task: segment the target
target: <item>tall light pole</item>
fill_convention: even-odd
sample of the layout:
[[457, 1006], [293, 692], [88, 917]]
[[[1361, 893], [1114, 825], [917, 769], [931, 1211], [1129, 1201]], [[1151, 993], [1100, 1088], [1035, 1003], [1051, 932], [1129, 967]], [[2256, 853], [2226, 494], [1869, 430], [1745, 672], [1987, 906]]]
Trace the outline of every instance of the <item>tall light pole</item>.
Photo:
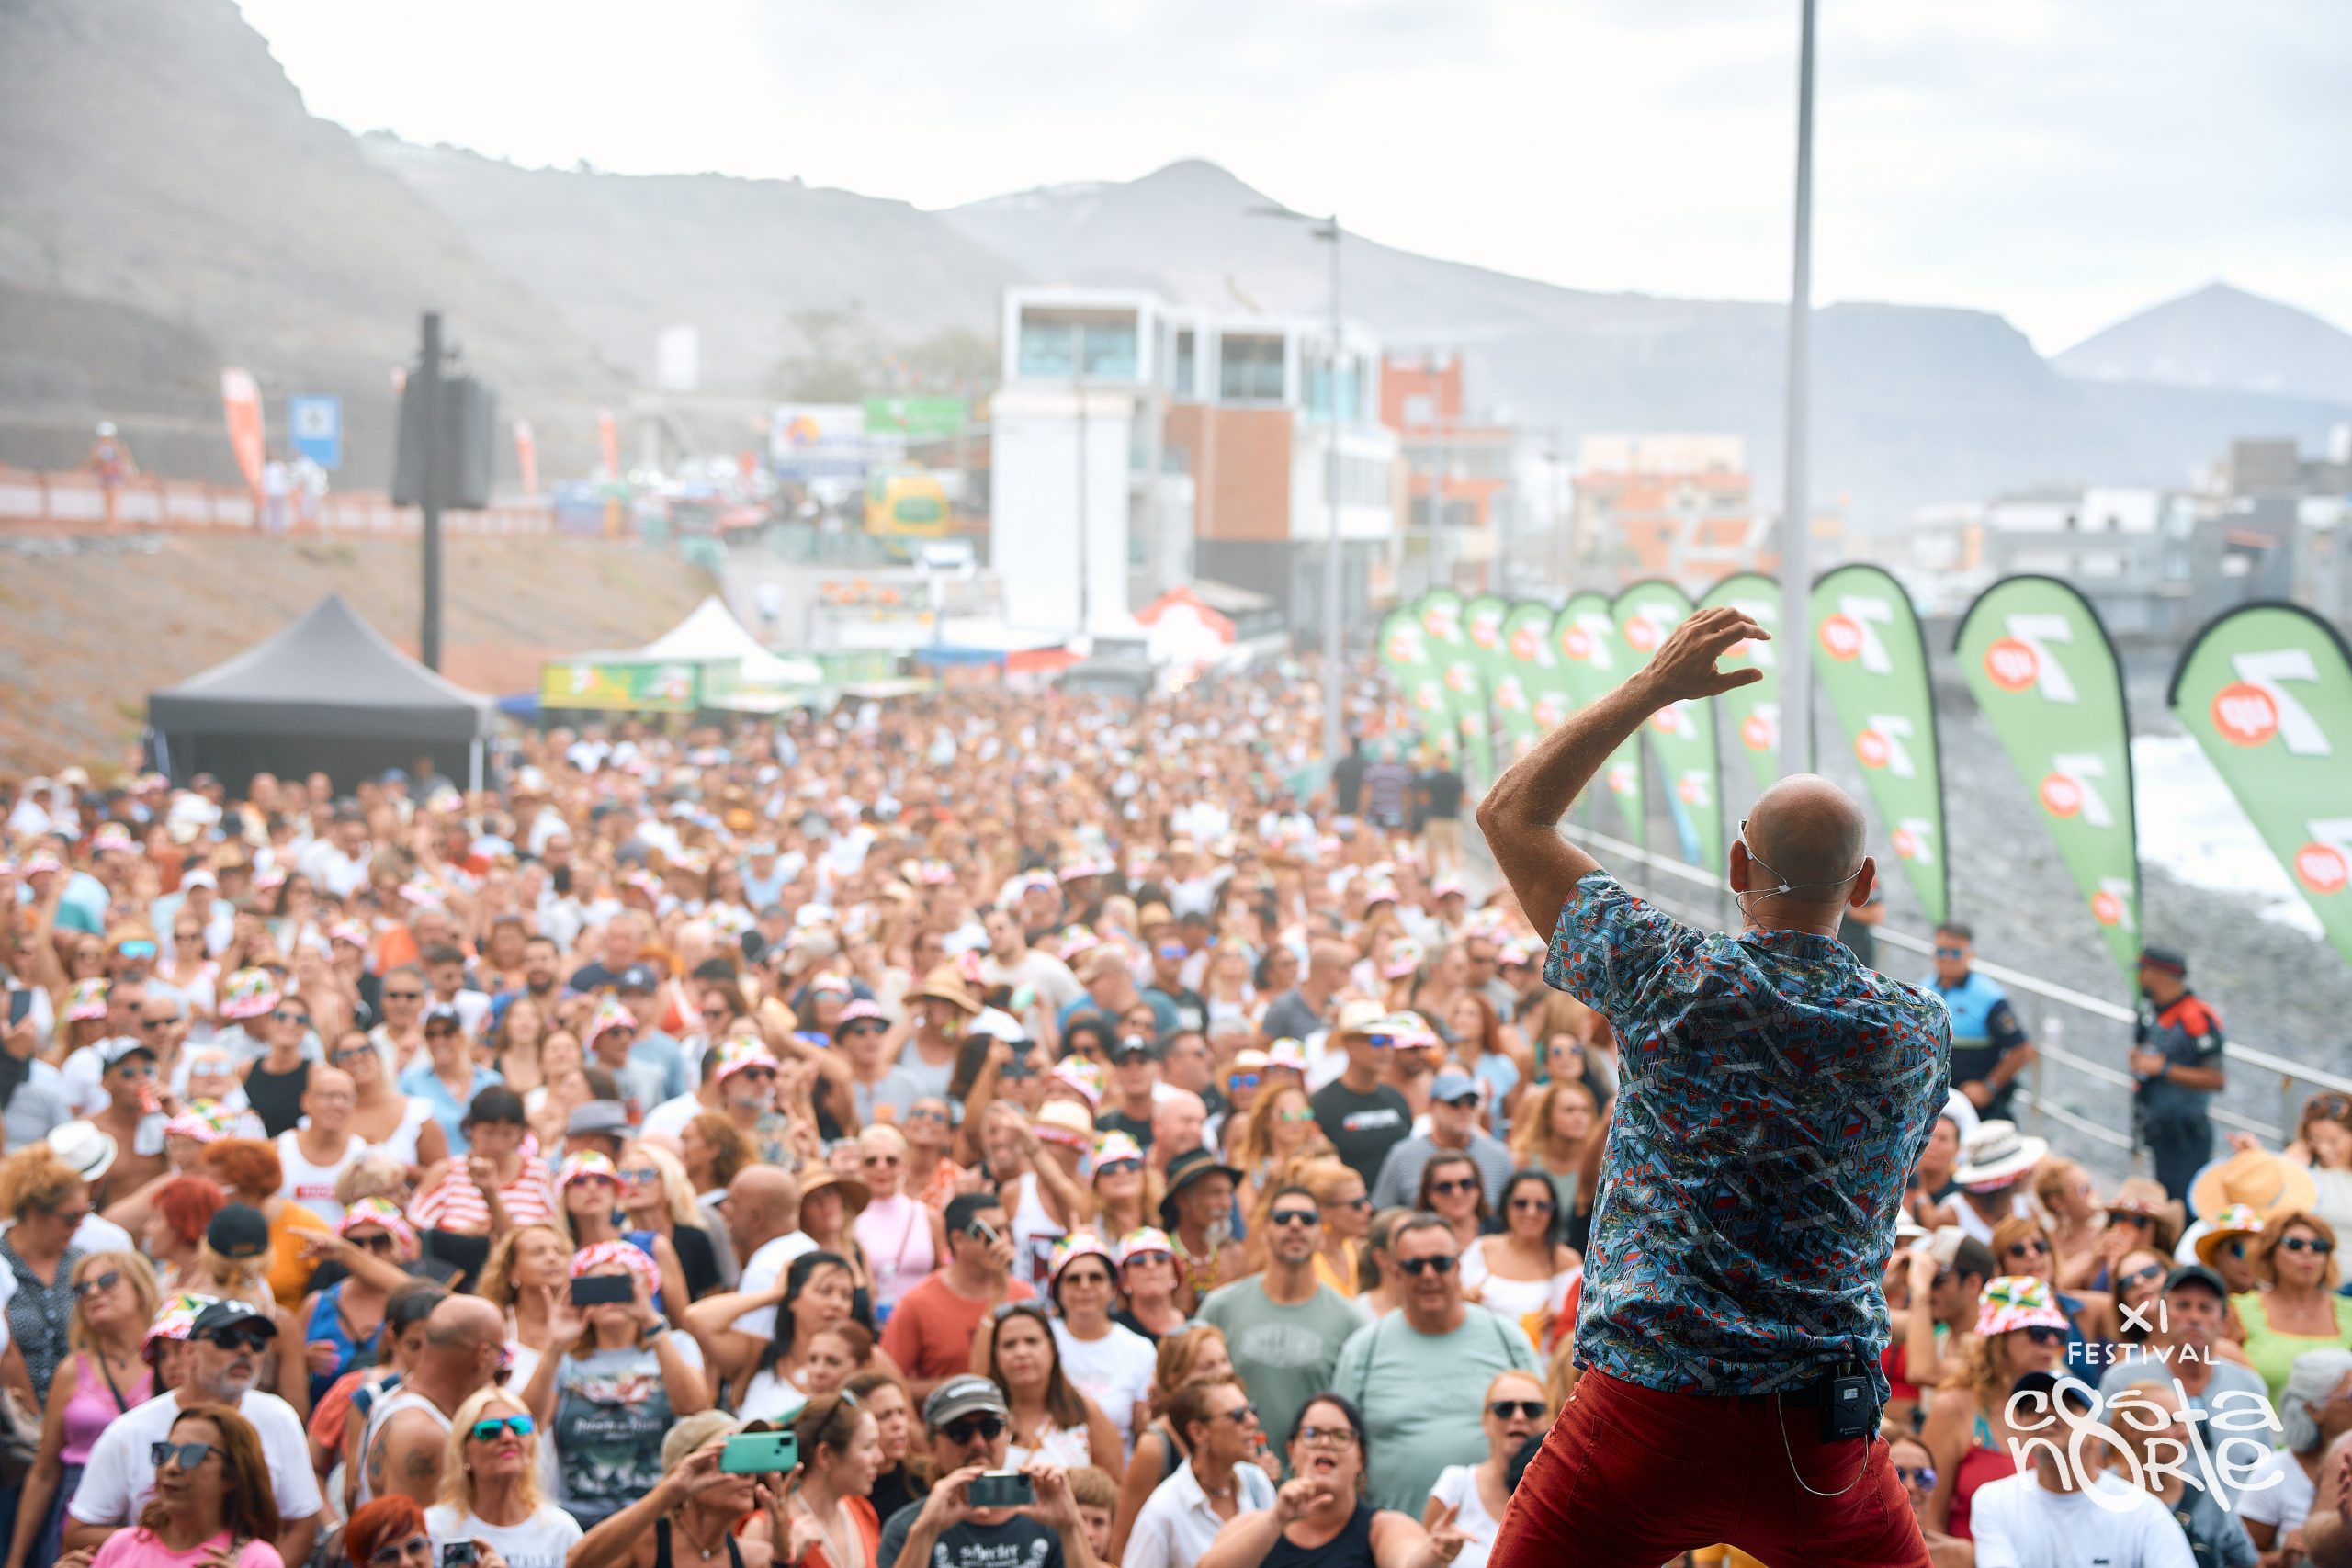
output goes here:
[[1781, 765], [1783, 775], [1811, 771], [1812, 710], [1810, 609], [1811, 573], [1808, 483], [1809, 428], [1810, 249], [1812, 213], [1812, 157], [1815, 0], [1801, 0], [1802, 14], [1792, 277], [1788, 343], [1783, 501], [1781, 525]]
[[1323, 753], [1327, 766], [1334, 765], [1342, 753], [1342, 618], [1340, 420], [1340, 366], [1344, 348], [1341, 315], [1340, 228], [1337, 214], [1319, 219], [1275, 205], [1247, 209], [1249, 216], [1278, 219], [1309, 224], [1308, 236], [1330, 245], [1328, 292], [1330, 342], [1328, 369], [1329, 394], [1326, 433], [1327, 464], [1328, 537], [1323, 573], [1323, 682], [1324, 692]]

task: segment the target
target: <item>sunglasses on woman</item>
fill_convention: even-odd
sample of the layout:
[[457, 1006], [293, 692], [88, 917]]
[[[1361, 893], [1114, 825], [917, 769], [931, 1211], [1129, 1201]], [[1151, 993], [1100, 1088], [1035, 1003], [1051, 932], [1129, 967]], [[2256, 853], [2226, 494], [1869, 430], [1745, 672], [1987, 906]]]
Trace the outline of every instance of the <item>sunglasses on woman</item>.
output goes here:
[[2069, 1337], [2064, 1329], [2046, 1325], [2034, 1325], [2027, 1327], [2025, 1331], [2033, 1344], [2045, 1347], [2064, 1344]]
[[2291, 1236], [2281, 1240], [2278, 1245], [2280, 1251], [2298, 1252], [2310, 1251], [2324, 1257], [2333, 1253], [2334, 1244], [2324, 1239]]
[[534, 1420], [528, 1414], [517, 1413], [507, 1416], [488, 1418], [478, 1421], [469, 1429], [472, 1440], [489, 1442], [506, 1433], [519, 1437], [531, 1435], [535, 1429]]
[[2050, 1244], [2044, 1238], [2033, 1237], [2009, 1244], [2006, 1250], [2007, 1257], [2047, 1256], [2051, 1251]]
[[1894, 1467], [1895, 1475], [1900, 1483], [1907, 1486], [1915, 1483], [1924, 1489], [1933, 1490], [1937, 1480], [1937, 1472], [1932, 1466], [1905, 1466], [1898, 1465]]
[[433, 1542], [428, 1535], [419, 1534], [396, 1544], [390, 1544], [379, 1548], [368, 1559], [369, 1568], [388, 1568], [412, 1559], [431, 1562], [434, 1555]]
[[78, 1302], [92, 1294], [110, 1291], [121, 1282], [122, 1276], [119, 1270], [108, 1270], [74, 1282], [71, 1287], [71, 1295]]
[[1103, 1163], [1097, 1167], [1095, 1173], [1097, 1177], [1141, 1170], [1142, 1161], [1135, 1159], [1119, 1159]]
[[192, 1471], [200, 1466], [208, 1456], [216, 1453], [225, 1454], [225, 1450], [213, 1445], [201, 1442], [185, 1442], [155, 1441], [150, 1447], [151, 1466], [160, 1470], [168, 1462], [175, 1461], [181, 1471]]
[[1478, 1181], [1475, 1179], [1444, 1179], [1430, 1183], [1430, 1190], [1435, 1195], [1453, 1195], [1476, 1191], [1478, 1186]]
[[2118, 1282], [2120, 1290], [2128, 1291], [2163, 1277], [2166, 1270], [2165, 1266], [2158, 1264], [2146, 1266], [2129, 1274], [2120, 1277]]
[[1314, 1120], [1314, 1112], [1308, 1109], [1285, 1109], [1278, 1112], [1278, 1120], [1283, 1123], [1295, 1124], [1309, 1122]]
[[1536, 1400], [1517, 1401], [1497, 1400], [1488, 1404], [1489, 1413], [1498, 1419], [1508, 1420], [1516, 1416], [1532, 1420], [1542, 1419], [1547, 1414], [1547, 1407], [1544, 1402]]
[[1255, 1072], [1231, 1074], [1228, 1078], [1228, 1087], [1238, 1089], [1255, 1089], [1260, 1084], [1260, 1075]]
[[1550, 1199], [1529, 1197], [1513, 1197], [1508, 1204], [1512, 1211], [1551, 1213], [1556, 1212], [1556, 1203]]
[[624, 1168], [617, 1173], [624, 1183], [649, 1186], [658, 1184], [662, 1178], [662, 1172], [656, 1168], [646, 1167], [642, 1168]]
[[387, 1257], [393, 1256], [397, 1245], [393, 1236], [387, 1232], [378, 1231], [371, 1234], [354, 1234], [346, 1238], [360, 1247], [372, 1253]]

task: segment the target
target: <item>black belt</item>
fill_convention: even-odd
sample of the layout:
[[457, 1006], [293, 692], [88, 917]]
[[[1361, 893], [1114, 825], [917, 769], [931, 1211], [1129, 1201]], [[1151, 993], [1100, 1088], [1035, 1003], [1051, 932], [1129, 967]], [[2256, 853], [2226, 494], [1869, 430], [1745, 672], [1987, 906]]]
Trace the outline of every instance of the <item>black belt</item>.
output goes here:
[[1832, 1385], [1841, 1378], [1867, 1374], [1863, 1368], [1853, 1366], [1827, 1371], [1806, 1382], [1771, 1392], [1744, 1393], [1733, 1396], [1744, 1404], [1769, 1404], [1777, 1400], [1783, 1409], [1826, 1409], [1829, 1407]]

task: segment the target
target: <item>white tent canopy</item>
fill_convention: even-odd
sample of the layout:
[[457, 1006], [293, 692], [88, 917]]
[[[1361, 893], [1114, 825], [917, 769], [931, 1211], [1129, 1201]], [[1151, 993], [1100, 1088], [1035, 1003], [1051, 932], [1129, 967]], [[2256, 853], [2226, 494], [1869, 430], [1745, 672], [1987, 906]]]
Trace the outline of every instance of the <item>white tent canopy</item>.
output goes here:
[[637, 651], [632, 657], [650, 661], [683, 661], [707, 663], [738, 662], [739, 678], [743, 687], [763, 688], [818, 684], [824, 677], [815, 661], [777, 655], [765, 649], [717, 594], [707, 597], [686, 618], [670, 631]]

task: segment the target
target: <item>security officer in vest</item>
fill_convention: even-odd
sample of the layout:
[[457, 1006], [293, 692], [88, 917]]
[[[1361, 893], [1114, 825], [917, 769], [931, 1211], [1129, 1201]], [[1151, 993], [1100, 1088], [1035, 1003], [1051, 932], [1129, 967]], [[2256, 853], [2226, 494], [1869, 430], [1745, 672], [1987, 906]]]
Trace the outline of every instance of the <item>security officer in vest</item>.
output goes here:
[[2009, 1106], [2018, 1075], [2034, 1059], [2035, 1048], [2018, 1023], [2002, 987], [1973, 968], [1973, 930], [1964, 924], [1947, 922], [1935, 930], [1934, 973], [1929, 984], [1943, 999], [1951, 1015], [1951, 1081], [1986, 1119], [2012, 1119]]
[[2185, 1201], [2192, 1179], [2212, 1156], [2212, 1131], [2207, 1110], [2213, 1095], [2225, 1088], [2223, 1028], [2218, 1015], [2186, 986], [2186, 958], [2175, 950], [2144, 946], [2140, 957], [2139, 976], [2143, 999], [2138, 1011], [2131, 1065], [2136, 1083], [2135, 1105], [2140, 1129], [2152, 1156], [2155, 1175], [2170, 1197]]

